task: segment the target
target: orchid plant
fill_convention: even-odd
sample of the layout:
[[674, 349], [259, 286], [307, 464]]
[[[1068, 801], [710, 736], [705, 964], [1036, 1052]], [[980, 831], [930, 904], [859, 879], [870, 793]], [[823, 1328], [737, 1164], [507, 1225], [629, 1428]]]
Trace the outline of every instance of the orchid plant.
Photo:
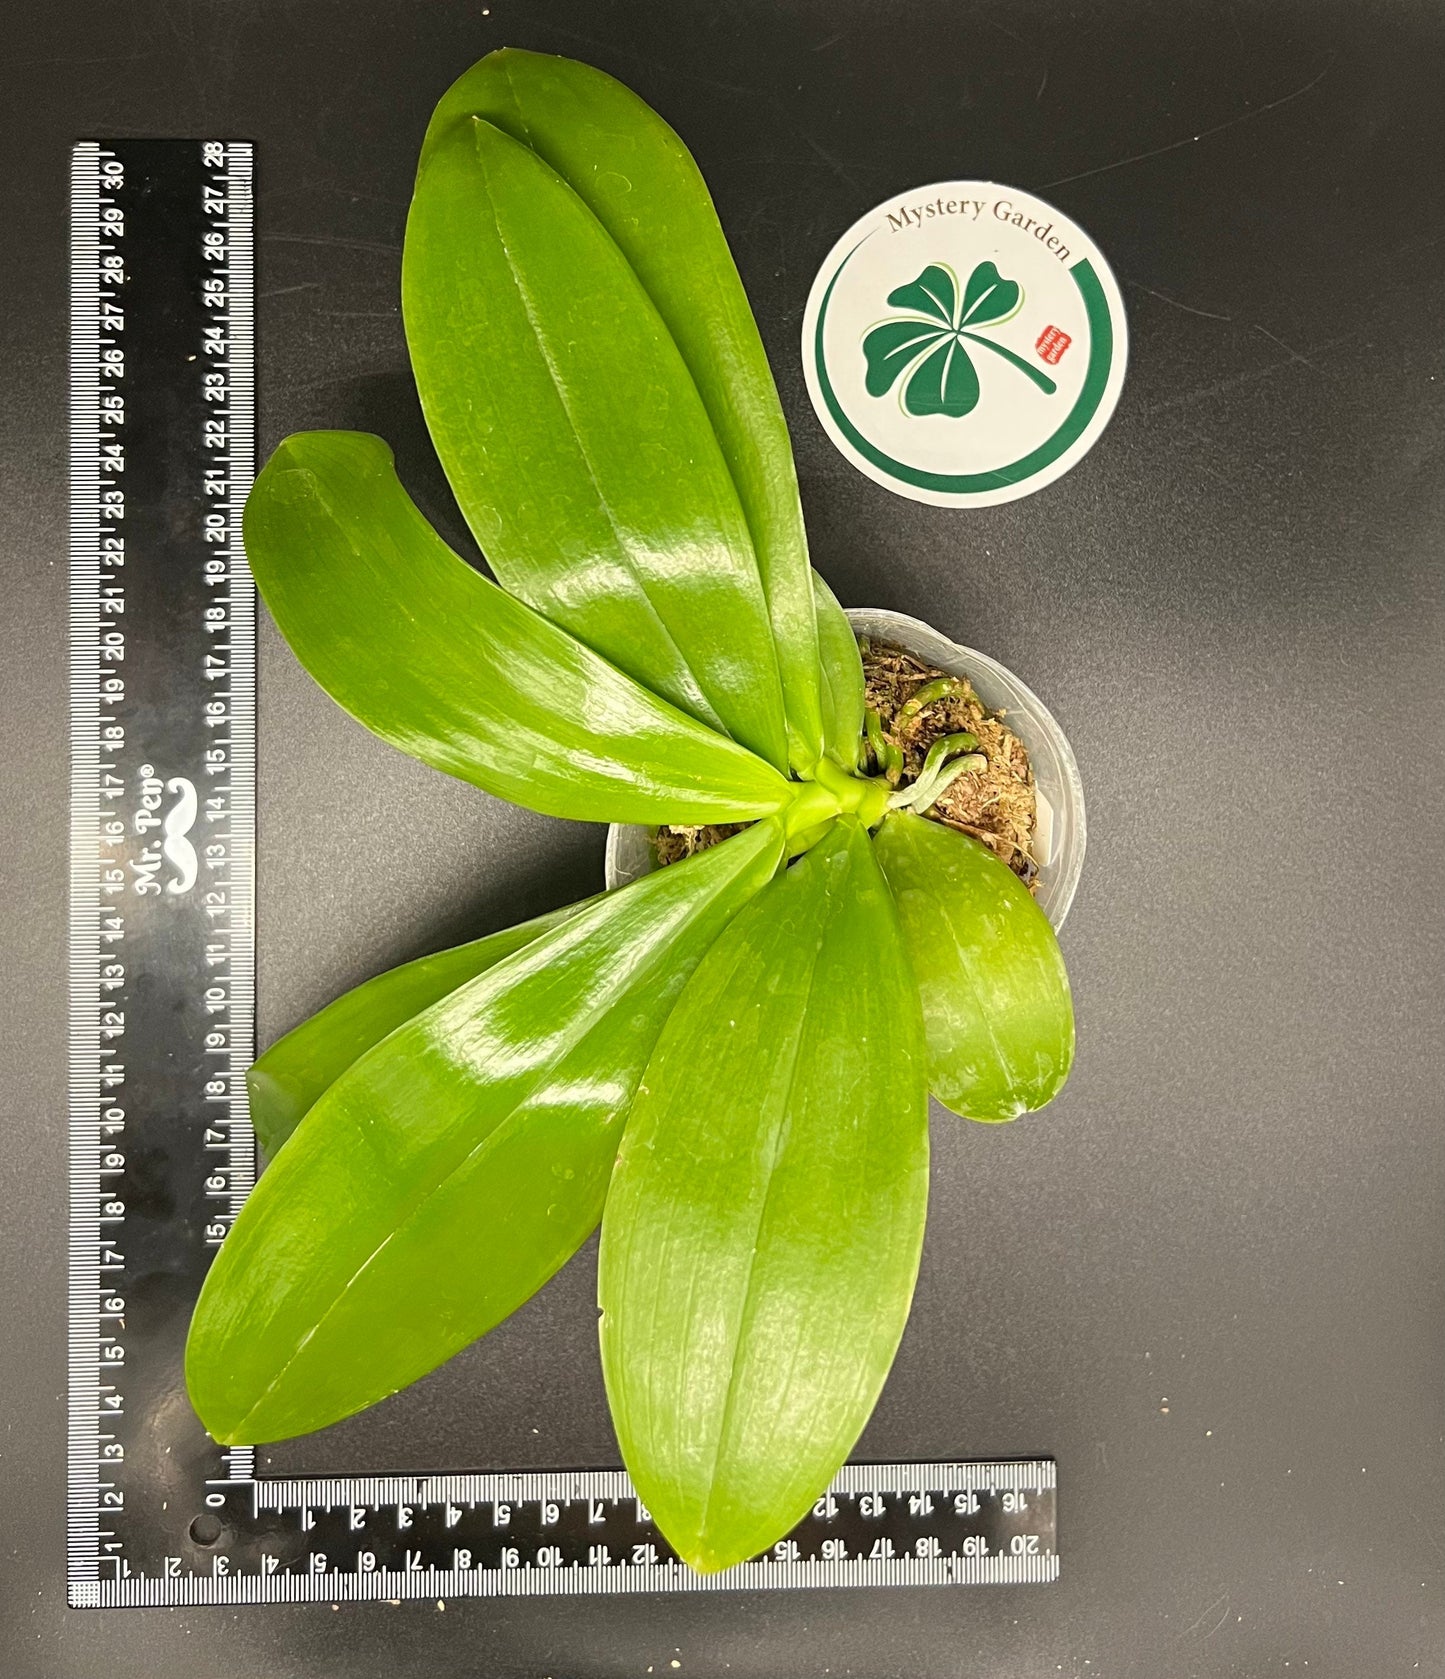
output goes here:
[[[926, 814], [962, 737], [910, 784], [867, 771], [863, 666], [844, 613], [810, 567], [786, 424], [754, 321], [702, 176], [673, 130], [624, 86], [586, 65], [508, 49], [480, 61], [443, 97], [426, 135], [405, 235], [402, 307], [429, 432], [495, 582], [446, 547], [404, 492], [385, 443], [369, 435], [325, 431], [288, 437], [260, 473], [245, 514], [246, 547], [264, 601], [302, 665], [358, 721], [421, 761], [534, 811], [597, 823], [746, 825], [720, 844], [606, 895], [380, 975], [269, 1047], [249, 1076], [254, 1126], [270, 1162], [210, 1270], [190, 1331], [186, 1373], [195, 1410], [218, 1442], [273, 1441], [325, 1427], [413, 1383], [520, 1307], [600, 1226], [600, 1349], [618, 1441], [639, 1493], [681, 1558], [712, 1571], [757, 1554], [801, 1518], [847, 1457], [879, 1395], [907, 1318], [926, 1222], [929, 1091], [957, 1115], [998, 1121], [1046, 1103], [1064, 1082], [1074, 1047], [1069, 989], [1053, 932], [1024, 885], [991, 851]], [[1000, 312], [1007, 282], [984, 297], [974, 276], [963, 298], [919, 307], [956, 338]]]

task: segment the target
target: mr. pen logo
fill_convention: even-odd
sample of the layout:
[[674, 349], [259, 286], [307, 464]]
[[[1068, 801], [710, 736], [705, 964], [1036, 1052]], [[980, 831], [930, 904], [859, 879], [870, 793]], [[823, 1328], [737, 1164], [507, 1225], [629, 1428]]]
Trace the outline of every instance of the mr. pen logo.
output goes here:
[[987, 349], [1032, 381], [1046, 396], [1055, 394], [1058, 386], [1046, 374], [978, 329], [998, 327], [1013, 319], [1023, 307], [1024, 293], [1018, 282], [1002, 277], [993, 261], [976, 264], [961, 295], [956, 274], [946, 263], [929, 264], [914, 280], [888, 293], [888, 305], [901, 313], [869, 328], [861, 343], [867, 366], [865, 388], [870, 396], [883, 397], [901, 380], [900, 403], [904, 414], [916, 417], [936, 415], [960, 418], [974, 411], [981, 397], [980, 380], [966, 345]]
[[188, 836], [196, 820], [198, 804], [194, 783], [184, 777], [173, 777], [163, 782], [151, 764], [140, 765], [140, 807], [134, 818], [135, 832], [143, 838], [158, 828], [162, 831], [159, 844], [148, 841], [131, 865], [134, 891], [141, 896], [159, 895], [163, 889], [159, 876], [163, 863], [168, 863], [173, 871], [164, 883], [164, 892], [177, 897], [191, 891], [197, 878], [199, 858]]

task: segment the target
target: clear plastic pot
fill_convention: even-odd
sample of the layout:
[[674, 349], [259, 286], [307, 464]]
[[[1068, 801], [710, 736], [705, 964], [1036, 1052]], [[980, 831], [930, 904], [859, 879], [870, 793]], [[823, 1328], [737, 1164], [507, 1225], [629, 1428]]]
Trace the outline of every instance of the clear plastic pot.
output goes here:
[[[1062, 927], [1075, 894], [1085, 855], [1086, 826], [1083, 790], [1076, 760], [1061, 727], [1042, 701], [1011, 671], [985, 654], [953, 642], [932, 627], [910, 616], [879, 609], [858, 608], [847, 611], [855, 632], [899, 646], [947, 674], [968, 677], [985, 706], [1006, 711], [1008, 723], [1027, 748], [1035, 777], [1038, 805], [1038, 826], [1035, 849], [1039, 867], [1036, 898], [1056, 930]], [[651, 828], [615, 825], [609, 829], [605, 859], [607, 889], [615, 889], [649, 872], [655, 865]]]

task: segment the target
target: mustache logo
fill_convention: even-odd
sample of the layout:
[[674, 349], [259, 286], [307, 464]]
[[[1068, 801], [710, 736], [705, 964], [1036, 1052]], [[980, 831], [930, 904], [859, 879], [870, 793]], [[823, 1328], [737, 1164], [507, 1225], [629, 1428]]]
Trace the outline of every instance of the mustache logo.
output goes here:
[[165, 858], [178, 873], [167, 883], [167, 891], [173, 895], [182, 895], [193, 887], [198, 873], [198, 858], [194, 847], [187, 836], [195, 822], [198, 805], [195, 787], [189, 779], [175, 776], [166, 782], [167, 791], [178, 795], [176, 802], [164, 816], [162, 849]]

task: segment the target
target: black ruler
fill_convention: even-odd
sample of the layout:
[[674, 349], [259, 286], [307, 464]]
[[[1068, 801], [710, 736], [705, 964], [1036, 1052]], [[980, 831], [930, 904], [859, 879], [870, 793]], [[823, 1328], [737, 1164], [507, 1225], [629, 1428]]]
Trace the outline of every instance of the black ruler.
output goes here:
[[254, 594], [240, 539], [241, 513], [253, 470], [251, 146], [238, 142], [124, 141], [79, 143], [72, 157], [71, 519], [72, 849], [70, 932], [70, 1130], [71, 1150], [69, 1556], [72, 1603], [103, 1602], [106, 1582], [155, 1565], [155, 1539], [183, 1508], [182, 1529], [250, 1476], [250, 1454], [216, 1449], [186, 1410], [180, 1363], [187, 1317], [206, 1268], [254, 1180], [255, 1148], [245, 1106], [244, 1072], [253, 1053]]
[[255, 1179], [255, 1152], [243, 1082], [254, 1048], [255, 597], [241, 542], [241, 512], [253, 473], [252, 150], [246, 142], [128, 140], [77, 144], [72, 164], [71, 563], [72, 750], [70, 981], [70, 1275], [69, 1594], [74, 1607], [890, 1584], [1042, 1582], [1058, 1574], [1052, 1462], [848, 1465], [803, 1523], [762, 1558], [709, 1578], [681, 1566], [620, 1470], [289, 1480], [257, 1478], [250, 1448], [222, 1451], [202, 1431], [186, 1399], [181, 1365], [187, 1324], [205, 1271]]

